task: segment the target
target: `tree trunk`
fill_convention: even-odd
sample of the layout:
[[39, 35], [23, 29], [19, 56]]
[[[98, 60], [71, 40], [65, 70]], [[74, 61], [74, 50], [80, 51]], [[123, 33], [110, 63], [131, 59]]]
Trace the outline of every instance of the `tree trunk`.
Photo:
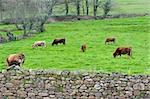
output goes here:
[[97, 14], [98, 2], [98, 1], [99, 0], [94, 0], [94, 9], [93, 7], [94, 11], [94, 15], [96, 18]]
[[44, 32], [45, 30], [44, 25], [46, 21], [44, 20], [40, 23], [39, 28], [39, 32]]
[[23, 26], [24, 34], [23, 33], [24, 37], [27, 33], [27, 23], [23, 22]]
[[85, 15], [84, 3], [84, 0], [82, 0], [82, 7], [83, 15]]
[[80, 0], [76, 0], [76, 4], [77, 14], [79, 17], [80, 13]]
[[0, 21], [4, 20], [3, 19], [3, 14], [1, 10], [1, 17]]
[[65, 0], [65, 3], [66, 15], [68, 15], [69, 9], [68, 0]]
[[89, 15], [89, 7], [88, 0], [86, 0], [86, 15]]

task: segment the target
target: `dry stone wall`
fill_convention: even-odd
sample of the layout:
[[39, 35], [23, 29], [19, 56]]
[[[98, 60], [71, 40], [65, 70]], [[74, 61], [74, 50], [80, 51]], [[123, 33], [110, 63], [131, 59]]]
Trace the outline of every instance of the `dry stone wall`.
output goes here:
[[35, 71], [27, 70], [19, 71], [9, 70], [11, 71], [7, 71], [0, 73], [0, 99], [136, 99], [150, 99], [150, 75], [127, 75], [115, 73], [110, 74], [102, 73], [82, 73], [78, 72], [60, 71]]

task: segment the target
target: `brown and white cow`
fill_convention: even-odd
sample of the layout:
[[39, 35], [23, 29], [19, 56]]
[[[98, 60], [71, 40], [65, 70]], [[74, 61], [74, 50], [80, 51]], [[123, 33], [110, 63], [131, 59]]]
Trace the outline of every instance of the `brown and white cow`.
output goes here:
[[46, 47], [46, 42], [44, 41], [36, 41], [32, 46], [32, 48], [37, 48], [39, 46]]
[[86, 44], [83, 44], [81, 47], [81, 51], [84, 52], [85, 52], [87, 47], [86, 48]]
[[52, 43], [52, 47], [54, 45], [58, 45], [60, 43], [61, 44], [62, 42], [65, 46], [65, 40], [66, 42], [65, 38], [58, 38], [54, 39], [54, 41]]
[[111, 42], [115, 43], [115, 40], [117, 39], [113, 38], [106, 38], [105, 43], [105, 44]]
[[131, 47], [121, 47], [117, 48], [115, 52], [113, 54], [114, 58], [119, 55], [121, 56], [123, 54], [128, 54], [126, 55], [131, 56], [131, 49], [132, 51]]
[[20, 66], [24, 64], [25, 60], [25, 55], [22, 53], [18, 54], [12, 54], [7, 57], [6, 61], [8, 66], [14, 66], [12, 65], [16, 66]]

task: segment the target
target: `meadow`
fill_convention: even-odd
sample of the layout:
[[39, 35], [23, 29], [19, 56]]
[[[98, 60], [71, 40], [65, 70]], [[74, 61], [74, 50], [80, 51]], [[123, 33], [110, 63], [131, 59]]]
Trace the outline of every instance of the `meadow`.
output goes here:
[[[150, 13], [150, 0], [112, 0], [112, 8], [109, 14], [111, 15], [124, 14], [141, 14]], [[61, 5], [59, 5], [55, 6], [53, 15], [64, 15], [65, 7], [65, 5], [63, 4]], [[76, 15], [76, 9], [75, 4], [71, 4], [70, 6], [69, 4], [69, 15]], [[93, 3], [92, 1], [94, 0], [89, 0], [90, 3], [89, 8], [89, 15], [93, 15]], [[101, 4], [99, 9], [98, 7], [97, 15], [100, 16], [98, 15], [103, 15], [103, 10], [101, 8]], [[82, 13], [84, 12], [83, 11], [81, 7], [80, 12], [81, 10], [81, 15], [86, 15]], [[85, 8], [84, 8], [85, 10], [87, 9]], [[86, 6], [85, 4], [84, 7]]]
[[[34, 37], [33, 37], [19, 41], [16, 41], [3, 44], [0, 45], [0, 70], [6, 69], [6, 57], [10, 54], [23, 52], [26, 56], [25, 63], [22, 68], [27, 69], [34, 69], [39, 70], [43, 69], [60, 70], [82, 71], [97, 72], [115, 72], [131, 74], [150, 74], [150, 65], [149, 58], [150, 60], [149, 51], [150, 42], [149, 41], [150, 37], [149, 26], [149, 22], [150, 16], [144, 16], [146, 17], [124, 18], [117, 19], [95, 20], [82, 21], [70, 22], [61, 22], [46, 24], [46, 32], [38, 34]], [[132, 47], [132, 56], [131, 58], [124, 54], [122, 57], [113, 58], [113, 53], [117, 47]], [[36, 49], [32, 49], [32, 44], [39, 40], [45, 40], [47, 43], [47, 48], [40, 47]], [[66, 45], [51, 46], [51, 42], [56, 38], [66, 38]], [[106, 37], [116, 37], [116, 44], [104, 44]], [[84, 54], [80, 51], [80, 47], [83, 43], [87, 43], [87, 50]], [[7, 27], [11, 27], [11, 25]]]

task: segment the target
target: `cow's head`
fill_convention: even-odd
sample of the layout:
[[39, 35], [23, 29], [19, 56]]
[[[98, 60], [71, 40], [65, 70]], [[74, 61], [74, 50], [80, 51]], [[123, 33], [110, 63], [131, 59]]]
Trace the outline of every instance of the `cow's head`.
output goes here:
[[18, 57], [20, 61], [20, 63], [24, 63], [25, 59], [25, 55], [23, 53], [19, 53], [21, 54], [18, 54]]
[[54, 42], [52, 42], [52, 47], [54, 44]]
[[117, 54], [115, 51], [113, 54], [114, 58], [116, 58]]
[[34, 44], [33, 43], [32, 48], [36, 48], [36, 45]]

